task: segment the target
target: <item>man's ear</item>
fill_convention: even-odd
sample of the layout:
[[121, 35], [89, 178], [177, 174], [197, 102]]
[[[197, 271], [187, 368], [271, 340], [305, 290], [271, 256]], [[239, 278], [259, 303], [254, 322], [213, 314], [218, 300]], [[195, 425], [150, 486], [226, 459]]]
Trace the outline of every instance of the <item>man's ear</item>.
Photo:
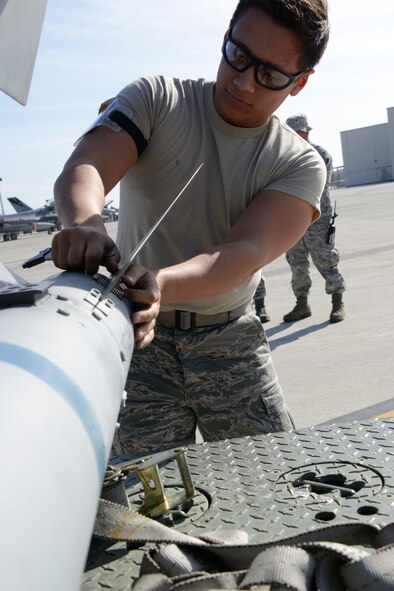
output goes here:
[[313, 69], [308, 69], [296, 82], [293, 88], [290, 93], [291, 96], [295, 96], [304, 88], [308, 81], [309, 76], [313, 74], [316, 71]]

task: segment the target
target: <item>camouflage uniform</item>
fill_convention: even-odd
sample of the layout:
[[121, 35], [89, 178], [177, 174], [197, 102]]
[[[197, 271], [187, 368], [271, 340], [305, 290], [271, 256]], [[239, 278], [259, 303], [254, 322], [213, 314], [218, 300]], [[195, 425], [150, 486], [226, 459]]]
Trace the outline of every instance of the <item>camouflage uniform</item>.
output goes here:
[[323, 147], [312, 144], [322, 157], [326, 164], [327, 170], [327, 182], [321, 197], [321, 217], [309, 227], [304, 235], [286, 254], [286, 259], [291, 268], [292, 275], [291, 286], [296, 297], [308, 295], [311, 287], [311, 279], [309, 271], [309, 254], [316, 267], [325, 280], [325, 289], [327, 294], [342, 293], [346, 290], [346, 283], [338, 268], [339, 258], [339, 253], [334, 244], [327, 244], [327, 236], [332, 217], [333, 211], [329, 190], [329, 186], [332, 169], [332, 157]]
[[261, 278], [255, 293], [254, 295], [254, 299], [257, 300], [261, 299], [265, 299], [267, 293], [266, 290], [265, 278], [264, 275], [261, 275]]
[[155, 451], [195, 442], [196, 425], [206, 441], [245, 436], [254, 433], [264, 433], [290, 430], [294, 426], [286, 405], [274, 368], [267, 339], [263, 327], [255, 314], [251, 312], [224, 324], [185, 331], [158, 325], [154, 341], [143, 351], [134, 351], [126, 386], [128, 397], [126, 405], [122, 412], [121, 427], [114, 439], [113, 455], [134, 452]]

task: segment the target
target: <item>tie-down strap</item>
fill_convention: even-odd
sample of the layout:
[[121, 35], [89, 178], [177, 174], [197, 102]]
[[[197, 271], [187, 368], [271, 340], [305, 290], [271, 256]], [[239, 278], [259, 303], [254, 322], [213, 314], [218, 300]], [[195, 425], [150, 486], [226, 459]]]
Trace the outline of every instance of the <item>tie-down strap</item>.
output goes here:
[[131, 541], [137, 544], [147, 544], [140, 577], [133, 587], [133, 591], [198, 591], [220, 589], [235, 589], [309, 591], [390, 591], [394, 589], [394, 529], [394, 523], [380, 529], [376, 526], [358, 523], [326, 527], [316, 530], [302, 533], [274, 542], [248, 545], [245, 532], [220, 530], [195, 537], [184, 534], [114, 503], [100, 500], [95, 529], [95, 534], [104, 539]]

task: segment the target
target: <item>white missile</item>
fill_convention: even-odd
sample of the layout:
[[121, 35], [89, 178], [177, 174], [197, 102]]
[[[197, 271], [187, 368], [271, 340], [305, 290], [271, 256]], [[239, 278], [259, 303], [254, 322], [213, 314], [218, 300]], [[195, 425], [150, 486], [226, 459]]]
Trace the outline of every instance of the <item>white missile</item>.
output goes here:
[[107, 299], [99, 300], [103, 288], [93, 277], [80, 273], [62, 272], [38, 284], [28, 284], [0, 264], [0, 543], [0, 588], [9, 591], [78, 591], [87, 554], [106, 466], [124, 393], [124, 387], [134, 345], [134, 339], [128, 304], [112, 294]]

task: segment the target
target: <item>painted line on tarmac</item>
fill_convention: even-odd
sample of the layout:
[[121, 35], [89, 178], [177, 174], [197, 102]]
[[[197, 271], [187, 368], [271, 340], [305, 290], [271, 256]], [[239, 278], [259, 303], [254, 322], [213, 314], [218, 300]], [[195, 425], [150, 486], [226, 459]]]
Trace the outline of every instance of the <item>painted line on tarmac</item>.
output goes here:
[[373, 420], [386, 417], [393, 417], [394, 415], [394, 409], [388, 411], [387, 412], [381, 413], [372, 417], [371, 416], [371, 420]]

